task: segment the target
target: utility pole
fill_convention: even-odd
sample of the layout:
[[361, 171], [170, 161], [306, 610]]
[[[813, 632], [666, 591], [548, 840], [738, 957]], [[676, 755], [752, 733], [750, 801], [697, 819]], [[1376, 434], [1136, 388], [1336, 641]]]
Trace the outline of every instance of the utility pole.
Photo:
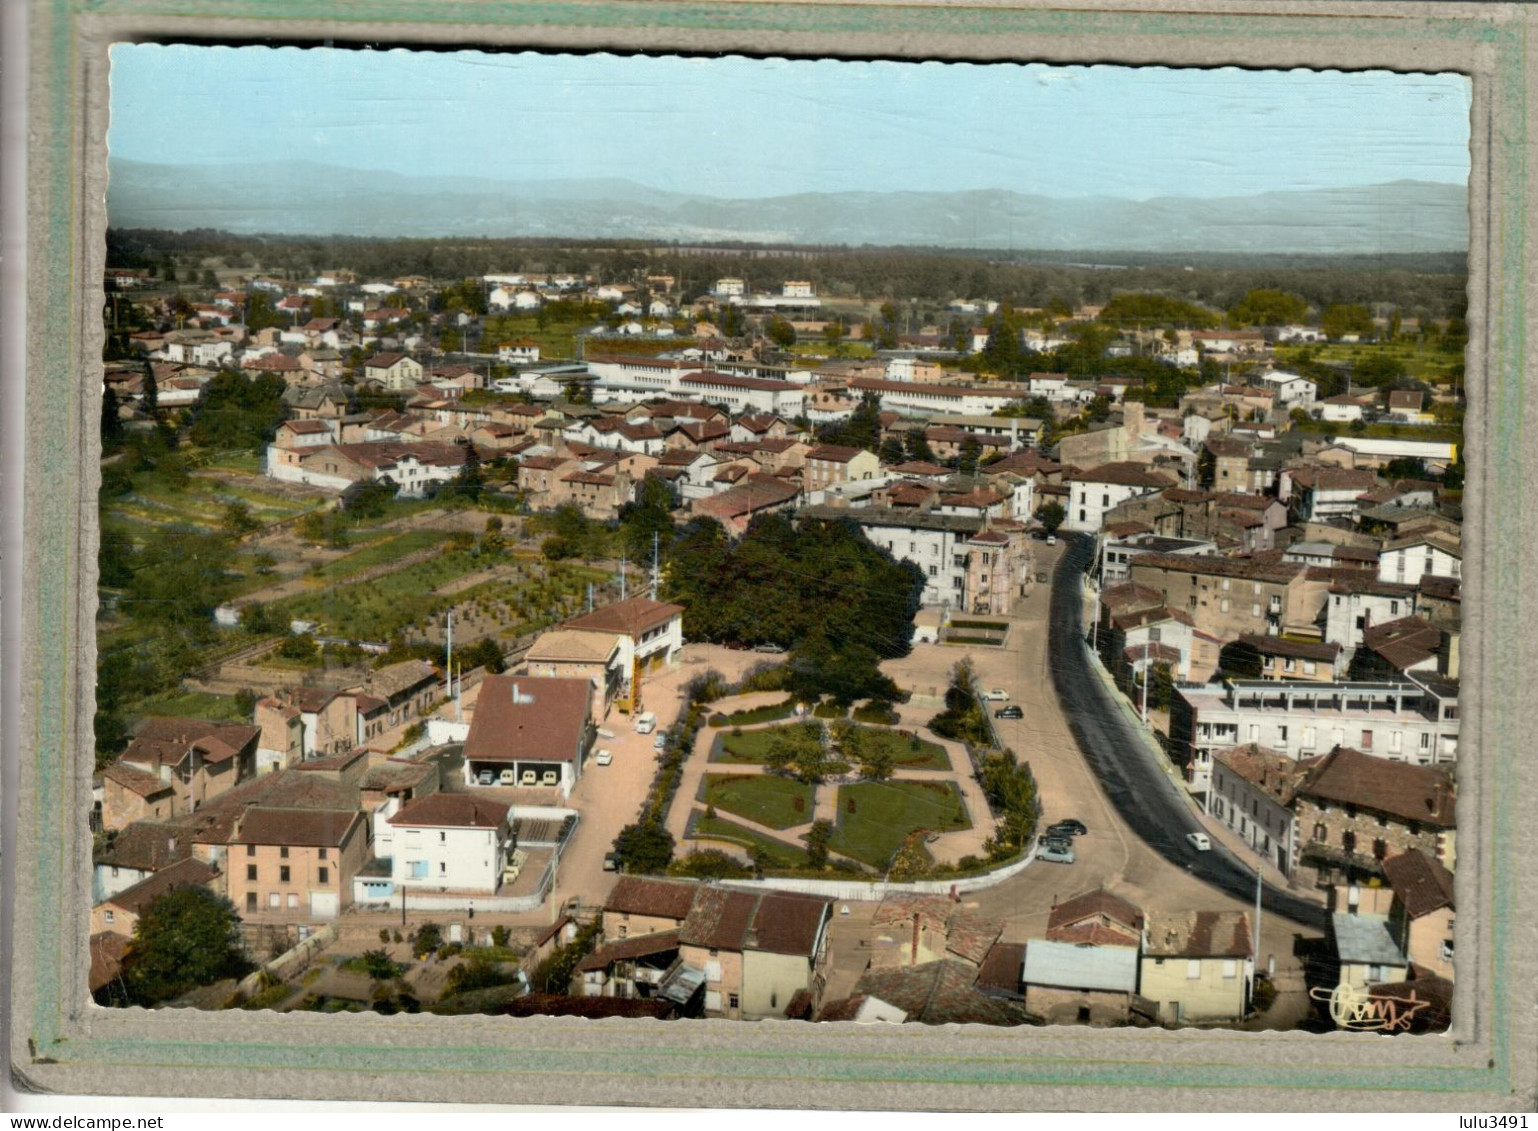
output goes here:
[[1149, 658], [1150, 643], [1145, 642], [1143, 649], [1142, 692], [1141, 697], [1141, 718], [1146, 727], [1148, 719], [1147, 702], [1151, 668]]
[[[1254, 971], [1258, 971], [1259, 965], [1259, 953], [1261, 930], [1261, 917], [1262, 913], [1261, 902], [1263, 879], [1263, 863], [1258, 861], [1256, 868], [1257, 874], [1255, 904], [1255, 919], [1252, 931], [1252, 962]], [[1256, 973], [1252, 972], [1251, 979], [1251, 994], [1252, 1000]]]
[[593, 583], [589, 582], [586, 587], [587, 603], [587, 612], [591, 614], [594, 610], [594, 588]]
[[619, 580], [621, 600], [627, 599], [627, 578], [626, 569], [627, 565], [626, 556], [623, 551], [619, 571]]
[[452, 691], [453, 638], [453, 612], [451, 608], [447, 614], [446, 637], [446, 648], [445, 667], [449, 682], [449, 687]]
[[654, 601], [657, 599], [660, 577], [660, 532], [654, 530], [653, 541], [653, 559], [650, 592], [650, 599]]

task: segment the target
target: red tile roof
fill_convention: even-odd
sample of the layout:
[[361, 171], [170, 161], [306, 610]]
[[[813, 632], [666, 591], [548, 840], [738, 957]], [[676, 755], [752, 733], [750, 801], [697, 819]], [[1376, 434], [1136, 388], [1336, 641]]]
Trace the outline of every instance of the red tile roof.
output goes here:
[[413, 827], [497, 829], [507, 823], [509, 809], [508, 805], [470, 794], [437, 792], [410, 802], [387, 822], [393, 826]]
[[1336, 747], [1329, 753], [1311, 762], [1307, 776], [1297, 790], [1298, 795], [1344, 805], [1351, 804], [1431, 827], [1454, 828], [1456, 793], [1450, 774], [1444, 767], [1411, 765], [1373, 756], [1345, 747]]
[[142, 724], [122, 756], [125, 761], [156, 766], [179, 764], [193, 747], [197, 748], [204, 761], [217, 763], [229, 760], [258, 738], [261, 729], [253, 726], [214, 723], [203, 720], [177, 717], [152, 717]]
[[1403, 905], [1408, 916], [1413, 919], [1443, 908], [1455, 910], [1454, 878], [1451, 872], [1439, 861], [1427, 856], [1418, 850], [1412, 849], [1402, 854], [1382, 861], [1384, 875]]
[[644, 596], [636, 596], [569, 619], [562, 626], [566, 628], [610, 632], [638, 638], [647, 631], [664, 624], [683, 613], [682, 606], [666, 602], [658, 602]]
[[[589, 680], [496, 675], [483, 680], [464, 751], [466, 761], [507, 762], [522, 760], [541, 762], [573, 762], [579, 757], [581, 745], [586, 741], [593, 688]], [[513, 701], [516, 687], [518, 702]]]
[[140, 914], [149, 903], [160, 896], [182, 887], [193, 886], [207, 886], [220, 875], [218, 870], [201, 861], [189, 858], [172, 864], [102, 902], [136, 915]]
[[649, 879], [643, 877], [623, 876], [615, 885], [604, 904], [604, 911], [675, 920], [681, 923], [688, 917], [700, 885], [696, 883], [675, 882]]
[[339, 847], [346, 841], [354, 826], [364, 820], [362, 813], [356, 809], [348, 810], [270, 808], [257, 805], [246, 810], [238, 822], [238, 828], [229, 841], [233, 844], [243, 844], [318, 847]]

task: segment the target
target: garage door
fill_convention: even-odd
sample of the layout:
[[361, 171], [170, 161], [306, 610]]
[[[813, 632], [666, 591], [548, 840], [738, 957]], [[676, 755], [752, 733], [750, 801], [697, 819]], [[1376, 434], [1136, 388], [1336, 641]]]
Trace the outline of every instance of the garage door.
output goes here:
[[647, 663], [648, 669], [654, 671], [659, 670], [664, 667], [666, 659], [666, 650], [662, 650], [650, 657]]
[[310, 913], [312, 917], [319, 919], [330, 919], [336, 917], [339, 909], [337, 892], [312, 892], [310, 896]]

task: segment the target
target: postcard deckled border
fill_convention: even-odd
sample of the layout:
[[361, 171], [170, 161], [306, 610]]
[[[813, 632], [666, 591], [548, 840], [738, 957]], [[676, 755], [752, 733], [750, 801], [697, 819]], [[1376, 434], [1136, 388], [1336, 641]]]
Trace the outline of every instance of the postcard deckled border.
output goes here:
[[[1533, 1082], [1534, 901], [1520, 862], [1535, 838], [1517, 818], [1533, 778], [1519, 773], [1526, 719], [1522, 670], [1535, 659], [1522, 532], [1538, 508], [1522, 489], [1530, 459], [1524, 428], [1527, 93], [1535, 78], [1523, 35], [1531, 13], [1509, 8], [1420, 4], [1184, 6], [1179, 14], [1126, 6], [1064, 8], [906, 4], [579, 2], [417, 4], [411, 0], [266, 3], [250, 0], [54, 0], [33, 6], [30, 202], [24, 648], [20, 873], [12, 1058], [19, 1076], [47, 1089], [536, 1102], [972, 1108], [1181, 1105], [1179, 1089], [1203, 1088], [1208, 1107], [1361, 1105], [1367, 1092], [1378, 1106], [1524, 1107]], [[1479, 863], [1459, 874], [1459, 900], [1482, 911], [1460, 916], [1460, 952], [1479, 956], [1459, 977], [1454, 1037], [1430, 1038], [968, 1029], [879, 1031], [787, 1023], [652, 1025], [638, 1040], [633, 1025], [562, 1020], [310, 1018], [96, 1010], [84, 992], [85, 881], [90, 859], [81, 793], [88, 783], [94, 594], [80, 574], [95, 559], [95, 394], [85, 378], [100, 356], [106, 44], [122, 38], [207, 41], [220, 36], [316, 44], [420, 40], [478, 45], [1095, 62], [1457, 70], [1476, 76], [1469, 368], [1469, 476], [1477, 508], [1467, 516], [1474, 568], [1465, 578], [1470, 627], [1464, 713], [1460, 855]], [[1481, 615], [1497, 599], [1502, 615]]]

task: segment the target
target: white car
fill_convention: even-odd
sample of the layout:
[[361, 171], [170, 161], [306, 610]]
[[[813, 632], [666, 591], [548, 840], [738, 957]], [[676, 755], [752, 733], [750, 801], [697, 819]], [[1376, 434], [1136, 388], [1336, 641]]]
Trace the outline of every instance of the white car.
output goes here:
[[985, 701], [1007, 702], [1010, 697], [1007, 691], [1001, 688], [996, 688], [984, 693], [983, 697]]
[[1046, 539], [1046, 545], [1050, 546], [1054, 546], [1058, 543], [1055, 535], [1048, 535]]
[[612, 763], [613, 757], [612, 752], [607, 749], [599, 749], [594, 760], [598, 766], [606, 766]]
[[1186, 839], [1196, 850], [1204, 852], [1211, 850], [1211, 841], [1207, 834], [1200, 832], [1189, 833]]

